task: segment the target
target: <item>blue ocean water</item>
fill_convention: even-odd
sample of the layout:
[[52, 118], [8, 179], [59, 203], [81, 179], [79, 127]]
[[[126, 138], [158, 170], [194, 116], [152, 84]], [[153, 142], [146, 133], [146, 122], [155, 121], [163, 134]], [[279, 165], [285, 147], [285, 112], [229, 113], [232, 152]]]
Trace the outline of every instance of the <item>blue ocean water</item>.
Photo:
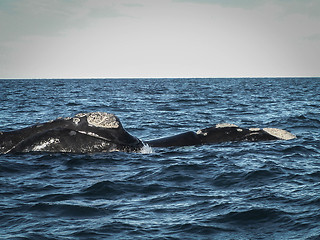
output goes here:
[[225, 122], [237, 124], [241, 127], [273, 127], [285, 129], [297, 135], [297, 139], [286, 141], [256, 142], [232, 142], [200, 146], [172, 148], [154, 148], [152, 153], [145, 154], [127, 153], [63, 154], [37, 153], [0, 155], [0, 239], [226, 239], [320, 239], [320, 78], [243, 78], [239, 79], [78, 79], [0, 80], [0, 131], [9, 131], [62, 117], [73, 116], [80, 112], [104, 111], [116, 114], [126, 129], [133, 135], [143, 140], [156, 138], [212, 126]]

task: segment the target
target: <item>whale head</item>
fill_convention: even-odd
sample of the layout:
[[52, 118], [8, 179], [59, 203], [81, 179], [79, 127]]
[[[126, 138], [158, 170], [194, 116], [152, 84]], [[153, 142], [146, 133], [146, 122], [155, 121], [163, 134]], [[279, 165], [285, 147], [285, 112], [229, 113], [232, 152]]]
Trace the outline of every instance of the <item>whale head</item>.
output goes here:
[[99, 112], [94, 112], [90, 113], [80, 113], [73, 117], [61, 118], [48, 122], [36, 125], [23, 129], [11, 132], [1, 134], [1, 153], [18, 152], [67, 152], [74, 153], [97, 152], [111, 152], [115, 151], [132, 152], [139, 152], [144, 146], [142, 141], [128, 133], [123, 127], [119, 119], [114, 114]]
[[106, 148], [106, 152], [115, 151], [136, 152], [140, 150], [144, 145], [142, 141], [128, 133], [123, 127], [118, 117], [117, 118], [114, 114], [102, 112], [92, 112], [90, 113], [81, 113], [70, 119], [68, 121], [72, 122], [76, 133], [82, 134], [93, 138], [97, 141], [101, 142]]

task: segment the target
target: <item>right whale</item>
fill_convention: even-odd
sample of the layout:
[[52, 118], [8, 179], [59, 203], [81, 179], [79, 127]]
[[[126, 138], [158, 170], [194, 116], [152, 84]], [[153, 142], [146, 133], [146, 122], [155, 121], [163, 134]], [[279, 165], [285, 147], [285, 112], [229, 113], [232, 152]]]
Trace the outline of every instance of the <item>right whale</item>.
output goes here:
[[200, 145], [233, 141], [247, 141], [254, 142], [258, 141], [279, 140], [290, 140], [296, 138], [296, 136], [285, 130], [274, 128], [251, 128], [247, 129], [245, 128], [241, 128], [236, 125], [232, 124], [218, 124], [214, 127], [201, 129], [196, 132], [191, 131], [172, 136], [157, 139], [153, 140], [145, 141], [149, 146], [154, 147], [162, 147], [185, 146]]
[[256, 141], [279, 140], [289, 140], [297, 137], [284, 130], [273, 128], [266, 128], [262, 129], [254, 128], [245, 129], [232, 124], [219, 124], [213, 127], [202, 129], [196, 132], [191, 131], [168, 137], [147, 141], [142, 141], [128, 133], [123, 127], [119, 118], [113, 114], [101, 112], [93, 112], [91, 113], [80, 113], [73, 117], [61, 118], [47, 122], [16, 130], [7, 132], [0, 132], [0, 154], [13, 153], [40, 152], [57, 152], [78, 153], [101, 152], [112, 152], [116, 151], [129, 152], [143, 152], [146, 146], [145, 143], [151, 147], [167, 147], [200, 145], [223, 142], [234, 141]]

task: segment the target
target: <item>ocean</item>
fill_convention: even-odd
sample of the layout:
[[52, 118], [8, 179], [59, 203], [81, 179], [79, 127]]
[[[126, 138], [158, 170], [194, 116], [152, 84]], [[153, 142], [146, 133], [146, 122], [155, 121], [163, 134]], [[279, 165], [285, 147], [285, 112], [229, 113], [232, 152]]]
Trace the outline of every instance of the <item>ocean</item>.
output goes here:
[[121, 152], [80, 154], [54, 153], [33, 153], [0, 155], [0, 239], [57, 239], [62, 240], [85, 239], [233, 239], [241, 240], [254, 239], [320, 239], [320, 78], [216, 78], [212, 79], [26, 79], [0, 80], [0, 131], [10, 131], [62, 117], [71, 117], [78, 113], [99, 111], [117, 114], [127, 132], [143, 140], [148, 140], [213, 126], [218, 123], [232, 123], [244, 128], [255, 127], [272, 127], [284, 129], [296, 135], [296, 139], [285, 141], [247, 142], [230, 142], [200, 146], [156, 148], [144, 153], [125, 153]]

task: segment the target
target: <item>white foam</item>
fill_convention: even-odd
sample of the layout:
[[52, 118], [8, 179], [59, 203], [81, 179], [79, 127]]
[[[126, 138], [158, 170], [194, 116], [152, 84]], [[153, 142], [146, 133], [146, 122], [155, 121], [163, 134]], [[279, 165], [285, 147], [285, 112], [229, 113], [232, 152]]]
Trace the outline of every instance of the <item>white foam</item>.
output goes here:
[[148, 144], [143, 143], [143, 147], [140, 149], [139, 153], [146, 154], [154, 153], [153, 148], [152, 150], [152, 146], [151, 148]]

